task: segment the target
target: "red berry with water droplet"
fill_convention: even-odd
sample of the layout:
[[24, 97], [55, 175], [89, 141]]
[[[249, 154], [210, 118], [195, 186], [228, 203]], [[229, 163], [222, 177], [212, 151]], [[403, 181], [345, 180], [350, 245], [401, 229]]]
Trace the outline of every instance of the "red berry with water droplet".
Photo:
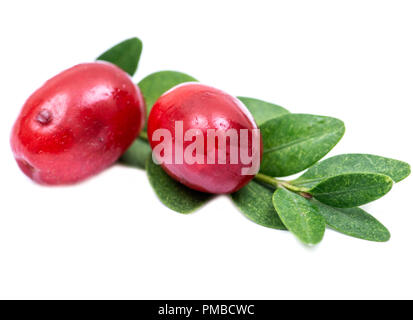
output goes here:
[[12, 131], [11, 144], [15, 158], [19, 166], [25, 174], [35, 181], [42, 184], [69, 184], [78, 182], [96, 174], [114, 163], [131, 144], [142, 129], [145, 117], [145, 110], [143, 98], [139, 89], [125, 72], [116, 66], [105, 62], [96, 62], [77, 65], [61, 73], [49, 80], [40, 88], [31, 95], [24, 105]]

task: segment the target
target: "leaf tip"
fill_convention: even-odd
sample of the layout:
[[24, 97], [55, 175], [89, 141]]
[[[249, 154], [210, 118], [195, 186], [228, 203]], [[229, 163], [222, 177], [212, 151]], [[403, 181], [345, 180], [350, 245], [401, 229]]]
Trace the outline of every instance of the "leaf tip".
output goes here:
[[411, 165], [409, 163], [405, 162], [403, 162], [404, 167], [405, 165], [405, 170], [404, 175], [403, 175], [395, 182], [399, 182], [403, 180], [408, 177], [411, 173]]
[[388, 242], [391, 238], [391, 234], [387, 228], [385, 228], [386, 232], [384, 236], [383, 234], [383, 237], [378, 241], [376, 242]]
[[143, 45], [141, 40], [137, 37], [133, 37], [122, 41], [104, 52], [95, 59], [97, 60], [106, 61], [116, 65], [132, 76], [134, 75], [138, 67]]
[[386, 185], [386, 193], [390, 191], [392, 189], [394, 182], [392, 178], [386, 175], [382, 175], [384, 176], [383, 180], [385, 181]]

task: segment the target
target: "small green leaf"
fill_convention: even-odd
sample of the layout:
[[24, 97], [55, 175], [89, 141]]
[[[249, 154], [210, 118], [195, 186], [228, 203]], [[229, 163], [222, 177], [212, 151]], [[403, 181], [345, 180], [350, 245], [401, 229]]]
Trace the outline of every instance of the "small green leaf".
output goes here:
[[286, 228], [281, 221], [272, 203], [272, 196], [274, 191], [254, 181], [250, 181], [245, 187], [230, 195], [234, 203], [247, 218], [256, 223], [263, 226], [276, 229], [286, 230]]
[[177, 85], [182, 83], [189, 82], [193, 82], [198, 80], [186, 74], [180, 72], [172, 71], [159, 71], [161, 72], [156, 72], [149, 75], [140, 81], [138, 85], [144, 97], [147, 109], [148, 117], [153, 105], [160, 96], [167, 91]]
[[284, 189], [277, 189], [273, 196], [273, 204], [281, 219], [285, 226], [304, 243], [309, 244], [316, 244], [320, 242], [324, 235], [326, 224], [324, 219], [320, 214], [318, 208], [309, 201], [301, 196]]
[[151, 149], [147, 141], [140, 139], [136, 139], [126, 152], [122, 156], [119, 161], [124, 164], [131, 166], [140, 168], [145, 170], [146, 161], [148, 157], [151, 153]]
[[146, 162], [146, 169], [149, 180], [154, 190], [161, 202], [174, 211], [185, 214], [193, 212], [207, 202], [213, 195], [193, 190], [174, 180], [162, 169], [162, 167], [154, 163], [151, 156], [149, 156]]
[[130, 75], [133, 76], [137, 69], [137, 68], [142, 50], [142, 44], [141, 40], [135, 37], [124, 41], [116, 45], [98, 57], [96, 60], [102, 60], [110, 62], [116, 65], [122, 69]]
[[238, 97], [239, 100], [244, 103], [244, 104], [249, 110], [253, 116], [258, 127], [259, 126], [269, 120], [289, 113], [289, 111], [282, 107], [277, 105], [260, 100], [252, 98], [244, 97]]
[[263, 141], [263, 155], [260, 172], [270, 176], [281, 177], [297, 173], [309, 167], [318, 161], [323, 157], [336, 145], [343, 135], [345, 130], [343, 122], [337, 119], [328, 117], [304, 114], [287, 114], [268, 121], [261, 125], [261, 133]]
[[318, 200], [324, 203], [335, 207], [344, 208], [349, 208], [359, 206], [375, 200], [389, 192], [392, 187], [393, 181], [391, 178], [385, 175], [368, 173], [362, 174], [354, 173], [356, 174], [344, 174], [331, 177], [324, 180], [308, 191], [312, 195]]
[[302, 187], [311, 188], [328, 177], [346, 173], [378, 173], [386, 175], [392, 178], [396, 183], [407, 177], [410, 173], [410, 165], [401, 161], [383, 157], [367, 154], [344, 154], [329, 158], [316, 164], [310, 168], [301, 176], [297, 179], [291, 182], [294, 185]]
[[350, 236], [366, 240], [380, 242], [384, 242], [390, 240], [390, 234], [386, 227], [382, 225], [379, 221], [365, 211], [359, 208], [334, 208], [314, 200], [310, 201], [318, 208], [320, 213], [324, 218], [329, 226], [337, 231]]

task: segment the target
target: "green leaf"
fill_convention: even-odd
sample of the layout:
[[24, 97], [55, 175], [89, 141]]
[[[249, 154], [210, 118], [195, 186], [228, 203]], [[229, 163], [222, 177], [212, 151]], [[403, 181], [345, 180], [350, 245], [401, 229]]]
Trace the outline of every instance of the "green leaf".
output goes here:
[[96, 60], [102, 60], [110, 62], [116, 65], [122, 69], [130, 75], [133, 76], [137, 69], [137, 68], [142, 50], [142, 44], [141, 40], [135, 37], [135, 38], [128, 39], [116, 45], [98, 57]]
[[392, 178], [396, 183], [407, 177], [410, 173], [410, 165], [401, 161], [368, 154], [344, 154], [329, 158], [316, 164], [310, 168], [301, 176], [297, 179], [291, 182], [293, 185], [310, 188], [317, 184], [328, 177], [346, 173], [378, 173], [386, 175]]
[[172, 71], [159, 71], [161, 72], [156, 72], [149, 75], [140, 81], [138, 85], [144, 97], [147, 109], [148, 117], [153, 105], [160, 96], [167, 91], [177, 85], [182, 83], [189, 82], [193, 82], [198, 80], [186, 74], [180, 72]]
[[174, 180], [162, 169], [162, 167], [154, 163], [151, 156], [149, 156], [146, 163], [146, 170], [150, 183], [161, 202], [174, 211], [185, 214], [193, 212], [207, 202], [213, 195], [193, 190]]
[[392, 187], [393, 181], [390, 177], [381, 174], [365, 173], [356, 173], [354, 174], [344, 174], [331, 177], [324, 180], [308, 191], [312, 195], [318, 200], [324, 203], [335, 207], [344, 208], [349, 208], [359, 206], [375, 200], [389, 192]]
[[326, 223], [323, 217], [321, 216], [317, 207], [309, 201], [301, 196], [284, 189], [277, 189], [273, 196], [273, 204], [281, 219], [285, 226], [304, 243], [309, 244], [316, 244], [320, 242], [324, 235]]
[[274, 191], [254, 181], [250, 181], [245, 187], [230, 195], [234, 203], [247, 218], [256, 223], [263, 226], [276, 229], [286, 230], [286, 228], [281, 221], [272, 203], [272, 196]]
[[354, 237], [366, 240], [380, 242], [384, 242], [390, 240], [390, 234], [386, 227], [382, 225], [379, 221], [365, 211], [359, 208], [334, 208], [314, 200], [310, 201], [318, 208], [320, 213], [324, 218], [329, 226], [335, 230], [344, 234]]
[[124, 164], [131, 166], [140, 168], [145, 169], [146, 161], [148, 157], [151, 153], [151, 149], [148, 142], [142, 139], [136, 139], [126, 152], [122, 156], [119, 161]]
[[259, 126], [269, 120], [289, 113], [289, 111], [282, 107], [277, 105], [260, 100], [252, 98], [244, 97], [238, 97], [239, 100], [244, 103], [244, 104], [249, 110], [253, 116], [258, 127]]
[[343, 135], [345, 130], [344, 123], [337, 119], [328, 117], [304, 114], [287, 114], [268, 121], [261, 125], [261, 133], [263, 141], [263, 155], [260, 172], [270, 176], [281, 177], [297, 173], [309, 167], [318, 161], [323, 157], [336, 145]]

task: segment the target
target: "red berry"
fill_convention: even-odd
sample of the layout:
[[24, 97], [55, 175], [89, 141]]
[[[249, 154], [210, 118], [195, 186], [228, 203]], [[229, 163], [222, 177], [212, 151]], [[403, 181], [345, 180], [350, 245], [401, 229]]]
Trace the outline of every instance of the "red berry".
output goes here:
[[[258, 168], [262, 153], [262, 146], [261, 137], [252, 116], [245, 106], [237, 99], [217, 89], [197, 83], [186, 83], [172, 89], [160, 97], [154, 105], [148, 118], [148, 137], [156, 159], [170, 176], [176, 180], [193, 189], [210, 193], [232, 193], [246, 185], [254, 176], [257, 172], [249, 171], [246, 175], [243, 169], [249, 168], [253, 165], [241, 161], [241, 152], [255, 158]], [[238, 140], [231, 141], [230, 137], [225, 137], [221, 145], [219, 139], [214, 136], [208, 145], [208, 136], [214, 132], [226, 134], [236, 133]], [[232, 151], [231, 146], [237, 151], [238, 161], [231, 162]], [[197, 149], [193, 148], [198, 137], [205, 147]], [[240, 144], [243, 133], [247, 140], [247, 145]], [[166, 159], [170, 150], [172, 154], [172, 161], [161, 161]], [[193, 163], [194, 155], [200, 153], [199, 161]], [[219, 153], [222, 152], [224, 162], [219, 161]], [[172, 136], [169, 140], [165, 130], [169, 131]], [[192, 128], [192, 133], [185, 137], [185, 136]], [[254, 142], [258, 142], [255, 149], [253, 148]], [[193, 162], [188, 161], [190, 155]]]
[[101, 171], [114, 163], [131, 144], [138, 134], [143, 126], [145, 115], [144, 101], [138, 87], [134, 84], [126, 73], [116, 66], [105, 62], [96, 62], [76, 65], [52, 78], [30, 96], [23, 107], [12, 131], [11, 142], [12, 149], [17, 162], [24, 173], [36, 182], [44, 184], [68, 184], [81, 181]]

